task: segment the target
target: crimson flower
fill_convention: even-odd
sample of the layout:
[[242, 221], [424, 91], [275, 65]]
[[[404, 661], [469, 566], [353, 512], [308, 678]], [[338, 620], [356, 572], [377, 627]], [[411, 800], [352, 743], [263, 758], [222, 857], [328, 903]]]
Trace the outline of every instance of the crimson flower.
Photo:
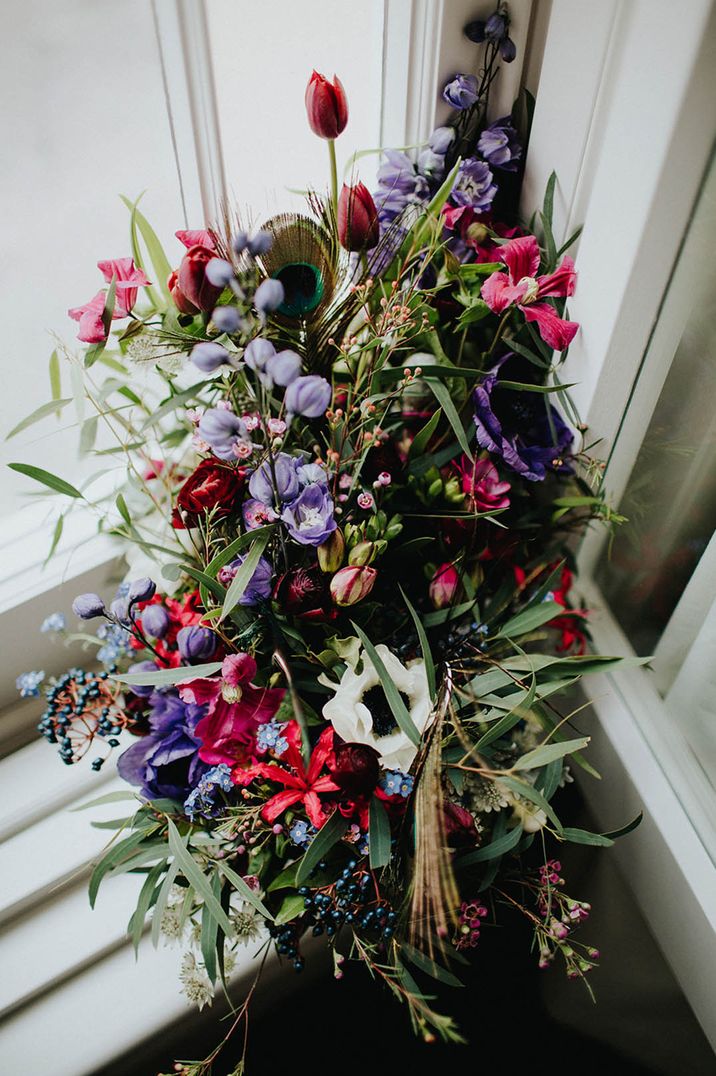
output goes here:
[[360, 182], [353, 187], [343, 184], [338, 203], [337, 222], [339, 240], [344, 249], [354, 252], [372, 249], [378, 242], [380, 235], [380, 227], [376, 207], [372, 197], [366, 186]]
[[331, 757], [333, 749], [333, 729], [329, 726], [321, 734], [314, 748], [307, 769], [304, 763], [300, 748], [301, 736], [298, 722], [291, 720], [281, 734], [288, 742], [288, 746], [281, 756], [281, 764], [259, 762], [245, 769], [239, 766], [232, 769], [232, 779], [237, 785], [246, 786], [258, 777], [282, 785], [283, 791], [278, 792], [265, 803], [261, 811], [262, 818], [270, 824], [290, 807], [296, 804], [302, 804], [311, 823], [318, 829], [322, 827], [329, 817], [320, 800], [320, 794], [339, 792], [339, 787], [329, 775], [321, 773]]
[[348, 106], [345, 91], [338, 77], [334, 75], [333, 82], [314, 70], [309, 80], [305, 94], [305, 103], [309, 125], [316, 136], [332, 141], [339, 136], [345, 128], [348, 120]]
[[233, 765], [238, 759], [246, 758], [253, 743], [256, 726], [273, 718], [284, 697], [284, 689], [258, 687], [251, 682], [257, 671], [256, 661], [246, 653], [228, 655], [223, 662], [220, 677], [190, 679], [178, 685], [179, 693], [183, 701], [200, 705], [207, 705], [206, 715], [196, 724], [195, 735], [201, 742], [198, 754], [202, 760], [212, 765], [224, 764]]
[[535, 236], [522, 236], [509, 241], [496, 252], [507, 267], [507, 274], [500, 271], [493, 273], [482, 286], [481, 294], [491, 311], [500, 314], [513, 305], [519, 307], [528, 322], [535, 322], [542, 339], [555, 350], [564, 350], [571, 342], [579, 328], [578, 324], [561, 318], [550, 304], [539, 300], [549, 297], [564, 297], [573, 295], [576, 279], [573, 260], [567, 255], [553, 273], [539, 276], [540, 252]]

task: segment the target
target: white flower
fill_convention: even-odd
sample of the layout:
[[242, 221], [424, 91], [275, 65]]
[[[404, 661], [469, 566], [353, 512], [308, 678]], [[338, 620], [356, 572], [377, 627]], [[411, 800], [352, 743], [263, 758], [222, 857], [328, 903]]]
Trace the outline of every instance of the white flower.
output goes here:
[[207, 1004], [211, 1004], [214, 996], [213, 989], [206, 973], [197, 963], [196, 959], [192, 953], [187, 953], [183, 958], [179, 977], [183, 987], [183, 992], [189, 1001], [197, 1005], [200, 1011]]
[[[323, 715], [345, 741], [369, 745], [379, 753], [381, 766], [407, 773], [417, 753], [417, 748], [403, 731], [396, 724], [381, 685], [381, 679], [367, 655], [363, 651], [359, 672], [357, 661], [351, 661], [337, 686], [333, 685], [336, 695], [323, 706]], [[410, 662], [406, 668], [385, 645], [381, 644], [375, 647], [393, 683], [401, 694], [415, 726], [422, 735], [433, 714], [424, 662], [420, 659]]]

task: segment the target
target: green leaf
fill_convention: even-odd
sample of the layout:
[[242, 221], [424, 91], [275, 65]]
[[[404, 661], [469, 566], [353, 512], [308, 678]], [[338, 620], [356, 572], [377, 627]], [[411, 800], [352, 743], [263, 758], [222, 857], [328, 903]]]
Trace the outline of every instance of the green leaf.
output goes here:
[[125, 800], [132, 800], [137, 801], [137, 793], [123, 790], [109, 793], [93, 799], [75, 807], [67, 809], [72, 812], [78, 812], [93, 807]]
[[94, 907], [99, 888], [105, 875], [125, 859], [146, 839], [147, 835], [145, 831], [141, 830], [112, 845], [109, 850], [96, 865], [90, 878], [88, 893], [91, 907]]
[[55, 475], [41, 468], [26, 464], [20, 463], [11, 463], [7, 465], [15, 471], [33, 479], [38, 482], [45, 485], [54, 491], [64, 495], [79, 499], [84, 499], [82, 493], [69, 483]]
[[260, 899], [248, 885], [227, 863], [220, 861], [218, 865], [220, 870], [229, 881], [245, 902], [251, 905], [263, 916], [268, 920], [273, 920], [273, 917]]
[[236, 557], [236, 555], [252, 543], [256, 538], [273, 532], [275, 526], [270, 524], [250, 530], [238, 537], [212, 559], [205, 569], [207, 575], [216, 578], [219, 570]]
[[[213, 986], [217, 977], [217, 946], [219, 930], [219, 925], [209, 906], [205, 903], [202, 910], [200, 944], [202, 955], [206, 972]], [[222, 880], [220, 875], [216, 873], [211, 880], [212, 891], [218, 902], [221, 903]], [[222, 935], [221, 944], [223, 945], [224, 939]]]
[[178, 408], [184, 406], [192, 400], [198, 399], [202, 389], [210, 382], [206, 381], [202, 381], [180, 392], [176, 393], [161, 403], [145, 421], [139, 432], [143, 433], [150, 427], [156, 424], [159, 420]]
[[229, 919], [212, 889], [209, 881], [188, 850], [172, 820], [167, 818], [169, 845], [181, 872], [194, 889], [199, 897], [210, 907], [212, 913], [227, 936], [231, 935], [232, 929]]
[[535, 630], [564, 612], [563, 607], [556, 602], [548, 601], [543, 601], [534, 606], [528, 608], [509, 620], [501, 629], [497, 638], [521, 636]]
[[518, 825], [489, 844], [475, 850], [460, 857], [457, 864], [460, 868], [480, 862], [485, 862], [500, 857], [510, 851], [518, 844], [522, 834], [522, 826]]
[[374, 869], [382, 867], [389, 863], [391, 852], [391, 833], [389, 820], [383, 803], [374, 795], [371, 800], [369, 814], [369, 854], [370, 866]]
[[[154, 907], [151, 929], [151, 941], [155, 949], [158, 945], [161, 931], [161, 921], [168, 902], [169, 896], [173, 885], [179, 872], [179, 865], [175, 858], [169, 866], [167, 872], [156, 899]], [[187, 895], [190, 891], [191, 890], [187, 890]]]
[[171, 301], [167, 282], [172, 270], [156, 234], [137, 207], [141, 196], [133, 203], [121, 194], [121, 199], [132, 215], [130, 224], [133, 252], [135, 263], [146, 271], [147, 266], [139, 247], [137, 232], [138, 228], [144, 241], [150, 261], [156, 283], [145, 288], [154, 306], [160, 308], [162, 304], [159, 300], [156, 286], [158, 286], [167, 305]]
[[131, 516], [124, 497], [120, 492], [116, 499], [116, 506], [122, 518], [130, 529], [133, 526]]
[[419, 746], [421, 737], [398, 691], [383, 662], [372, 643], [358, 625], [352, 621], [352, 625], [378, 675], [392, 713], [398, 725], [415, 746]]
[[49, 375], [51, 394], [51, 398], [56, 401], [59, 401], [62, 395], [61, 386], [61, 377], [59, 360], [59, 356], [56, 349], [52, 351], [49, 361]]
[[62, 408], [73, 401], [73, 397], [70, 398], [56, 399], [42, 405], [18, 423], [6, 436], [5, 441], [9, 440], [19, 433], [52, 414], [59, 414]]
[[602, 836], [614, 840], [626, 835], [636, 829], [641, 823], [643, 819], [643, 812], [640, 812], [633, 820], [617, 830], [608, 832]]
[[227, 617], [239, 602], [246, 588], [253, 576], [260, 558], [264, 551], [269, 540], [270, 534], [265, 532], [260, 535], [256, 536], [243, 563], [238, 570], [226, 593], [220, 623]]
[[406, 942], [401, 942], [401, 951], [407, 959], [422, 971], [438, 981], [453, 987], [463, 987], [464, 985], [455, 975], [438, 964], [432, 959]]
[[533, 803], [544, 812], [547, 817], [551, 820], [560, 835], [563, 828], [561, 823], [546, 798], [535, 788], [527, 782], [505, 775], [500, 774], [499, 781], [512, 791], [516, 793], [521, 797]]
[[431, 699], [435, 699], [436, 691], [436, 678], [435, 667], [426, 632], [419, 615], [410, 602], [401, 585], [400, 590], [404, 601], [410, 613], [416, 628], [425, 665], [425, 668]]
[[590, 737], [581, 738], [543, 745], [525, 754], [514, 763], [514, 770], [529, 770], [541, 767], [574, 752], [583, 750], [589, 742]]
[[572, 383], [555, 385], [542, 385], [527, 383], [500, 380], [499, 385], [501, 389], [504, 388], [517, 391], [524, 391], [542, 394], [546, 394], [559, 393], [568, 388], [574, 387], [576, 383]]
[[412, 459], [422, 454], [434, 433], [439, 423], [442, 413], [441, 408], [438, 409], [416, 435], [411, 444], [408, 453], [408, 458]]
[[297, 868], [296, 864], [291, 864], [280, 872], [267, 887], [267, 891], [271, 892], [285, 888], [295, 888], [296, 882], [296, 872]]
[[428, 627], [436, 626], [476, 608], [476, 602], [472, 599], [454, 606], [432, 611], [424, 615], [423, 623]]
[[84, 421], [80, 431], [79, 450], [80, 455], [87, 455], [93, 448], [96, 440], [98, 428], [98, 416], [93, 416]]
[[291, 894], [285, 897], [275, 917], [274, 921], [277, 926], [286, 923], [303, 914], [305, 910], [304, 897], [297, 894]]
[[163, 686], [176, 684], [196, 678], [209, 677], [221, 669], [222, 662], [213, 662], [206, 664], [137, 673], [128, 673], [121, 675], [112, 674], [112, 678], [122, 683], [139, 686]]
[[327, 852], [341, 839], [348, 827], [348, 821], [336, 810], [312, 840], [299, 864], [296, 875], [296, 884], [300, 886], [307, 882], [310, 873]]
[[448, 388], [442, 381], [427, 380], [427, 383], [443, 410], [464, 453], [470, 457], [471, 451], [469, 441]]
[[224, 602], [226, 595], [226, 590], [215, 578], [204, 572], [191, 566], [184, 564], [165, 566], [168, 567], [176, 567], [204, 586], [208, 592], [212, 594], [219, 602]]
[[610, 847], [614, 845], [614, 840], [604, 835], [576, 828], [565, 827], [561, 835], [564, 840], [579, 844], [606, 847]]
[[143, 934], [146, 916], [150, 908], [159, 897], [159, 879], [161, 875], [167, 868], [168, 864], [166, 860], [155, 865], [148, 873], [139, 895], [137, 906], [128, 924], [127, 931], [130, 937], [136, 954]]
[[47, 564], [52, 557], [58, 545], [63, 532], [64, 524], [64, 517], [61, 513], [57, 519], [53, 532], [53, 535], [48, 553], [43, 564], [43, 568]]

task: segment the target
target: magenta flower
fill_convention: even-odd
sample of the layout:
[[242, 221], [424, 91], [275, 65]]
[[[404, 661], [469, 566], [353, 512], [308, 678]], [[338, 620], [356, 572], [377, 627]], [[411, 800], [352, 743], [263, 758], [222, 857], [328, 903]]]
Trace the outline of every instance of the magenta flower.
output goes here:
[[139, 286], [145, 286], [151, 283], [142, 269], [136, 267], [132, 258], [113, 259], [97, 262], [98, 266], [108, 284], [116, 277], [116, 295], [114, 316], [119, 317], [128, 316], [136, 302]]
[[508, 242], [495, 253], [507, 266], [507, 273], [498, 270], [488, 278], [481, 289], [482, 297], [492, 311], [501, 314], [511, 306], [518, 306], [528, 322], [535, 322], [542, 339], [555, 350], [564, 350], [571, 342], [579, 328], [578, 324], [561, 318], [550, 304], [539, 300], [549, 297], [565, 297], [573, 294], [576, 281], [573, 260], [566, 255], [556, 270], [548, 275], [538, 276], [540, 260], [539, 247], [535, 236], [522, 236]]
[[460, 478], [462, 491], [469, 499], [471, 509], [477, 512], [486, 512], [509, 508], [510, 500], [508, 494], [511, 487], [509, 482], [501, 481], [497, 469], [489, 458], [478, 458], [472, 459], [464, 454], [456, 465]]
[[215, 242], [212, 232], [204, 229], [197, 229], [195, 230], [180, 230], [175, 233], [176, 238], [182, 243], [187, 250], [194, 246], [198, 245], [213, 251], [217, 248]]
[[67, 310], [68, 316], [79, 323], [78, 339], [84, 343], [93, 344], [103, 342], [107, 337], [102, 317], [105, 305], [106, 297], [105, 292], [99, 291], [90, 301], [82, 306]]

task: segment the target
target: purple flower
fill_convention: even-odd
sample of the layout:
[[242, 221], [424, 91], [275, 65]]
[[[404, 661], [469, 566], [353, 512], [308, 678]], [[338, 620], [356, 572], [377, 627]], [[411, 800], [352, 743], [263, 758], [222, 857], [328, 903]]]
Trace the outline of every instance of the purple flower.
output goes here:
[[139, 787], [146, 798], [169, 798], [182, 802], [209, 767], [198, 758], [198, 750], [200, 743], [195, 734], [196, 725], [205, 712], [205, 706], [184, 703], [174, 689], [151, 694], [149, 723], [152, 730], [150, 734], [137, 740], [118, 760], [118, 772], [125, 781]]
[[506, 37], [500, 42], [499, 49], [502, 60], [506, 63], [510, 63], [516, 58], [516, 46], [513, 40], [509, 37]]
[[484, 29], [484, 34], [485, 38], [495, 44], [499, 44], [505, 37], [507, 33], [507, 22], [505, 18], [502, 14], [495, 12], [487, 19]]
[[163, 606], [155, 604], [146, 607], [141, 613], [141, 625], [144, 632], [156, 639], [163, 638], [169, 627], [170, 621], [169, 614]]
[[271, 379], [268, 373], [267, 364], [276, 354], [274, 345], [269, 341], [261, 337], [256, 337], [247, 345], [244, 355], [244, 360], [246, 364], [257, 376], [262, 384], [267, 388], [271, 388]]
[[210, 283], [218, 287], [225, 287], [234, 278], [234, 271], [231, 263], [224, 259], [215, 257], [206, 266], [206, 276]]
[[[297, 474], [297, 467], [302, 463], [302, 459], [296, 458], [284, 453], [278, 453], [273, 459], [273, 469], [269, 460], [261, 464], [252, 474], [249, 481], [249, 490], [251, 497], [265, 505], [273, 506], [276, 496], [282, 502], [291, 502], [299, 492], [299, 480]], [[274, 488], [274, 477], [275, 476], [276, 488]]]
[[499, 366], [487, 374], [474, 391], [475, 417], [478, 445], [504, 460], [506, 465], [530, 481], [544, 480], [547, 469], [569, 474], [573, 469], [565, 458], [569, 453], [573, 438], [572, 434], [555, 408], [545, 402], [540, 394], [501, 388], [498, 376]]
[[204, 373], [212, 373], [229, 362], [229, 352], [221, 345], [214, 342], [200, 342], [194, 346], [190, 354], [190, 359], [199, 370]]
[[467, 206], [472, 208], [478, 213], [486, 212], [490, 207], [497, 191], [497, 187], [493, 182], [493, 175], [486, 163], [475, 158], [469, 158], [462, 161], [459, 167], [455, 183], [451, 193], [451, 199], [457, 206]]
[[177, 634], [176, 640], [179, 651], [183, 660], [189, 664], [199, 663], [212, 657], [216, 649], [217, 637], [210, 629], [197, 625], [189, 625], [181, 628]]
[[310, 419], [317, 418], [323, 415], [331, 402], [332, 394], [332, 387], [326, 379], [318, 375], [306, 375], [294, 379], [286, 390], [285, 399], [286, 410], [289, 415], [299, 415]]
[[335, 529], [337, 525], [333, 517], [334, 504], [325, 487], [314, 483], [305, 487], [297, 498], [290, 503], [282, 512], [281, 519], [286, 525], [292, 538], [301, 544], [317, 546], [324, 542]]
[[279, 280], [269, 279], [263, 281], [256, 290], [254, 297], [254, 305], [257, 311], [261, 313], [268, 313], [278, 309], [284, 301], [285, 297], [284, 287]]
[[214, 454], [219, 458], [227, 460], [235, 459], [234, 447], [239, 440], [248, 440], [247, 430], [242, 420], [231, 411], [220, 408], [206, 410], [202, 416], [198, 429], [200, 437], [210, 445]]
[[[260, 557], [255, 570], [244, 591], [239, 601], [239, 605], [250, 606], [256, 605], [260, 601], [270, 598], [272, 590], [273, 567], [265, 557]], [[219, 582], [224, 586], [228, 587], [245, 560], [246, 556], [240, 555], [229, 564], [221, 568], [218, 574]]]
[[445, 174], [445, 156], [455, 137], [455, 128], [448, 126], [442, 126], [435, 129], [429, 138], [427, 147], [419, 153], [417, 165], [418, 171], [432, 182], [439, 182]]
[[481, 133], [477, 147], [479, 152], [492, 167], [497, 167], [507, 171], [516, 171], [522, 152], [522, 148], [518, 140], [516, 131], [508, 115], [493, 122]]
[[478, 100], [478, 82], [476, 76], [464, 74], [457, 74], [452, 81], [445, 85], [442, 95], [444, 100], [457, 110], [464, 110], [471, 107]]
[[485, 41], [486, 24], [484, 20], [473, 20], [465, 26], [463, 32], [468, 39], [474, 43], [479, 44]]
[[131, 582], [126, 597], [128, 606], [130, 607], [139, 602], [149, 601], [154, 595], [156, 591], [156, 585], [152, 579], [148, 577], [143, 577]]
[[87, 593], [79, 595], [75, 598], [72, 604], [72, 611], [79, 619], [91, 619], [105, 614], [105, 606], [103, 600], [96, 593]]
[[431, 189], [427, 179], [419, 173], [414, 163], [406, 153], [390, 149], [383, 154], [384, 159], [378, 171], [378, 187], [374, 198], [382, 226], [390, 224], [411, 205], [423, 205], [429, 200]]
[[327, 490], [328, 486], [328, 477], [325, 469], [322, 465], [315, 463], [298, 465], [297, 470], [297, 474], [301, 489], [311, 484], [317, 484]]
[[250, 254], [254, 256], [259, 256], [269, 252], [273, 243], [272, 233], [267, 230], [259, 230], [246, 240], [246, 245]]
[[299, 377], [302, 363], [301, 357], [296, 352], [289, 350], [284, 350], [273, 355], [267, 363], [266, 369], [273, 383], [285, 388]]
[[211, 318], [216, 328], [223, 332], [230, 333], [236, 333], [239, 329], [241, 325], [241, 321], [238, 310], [234, 307], [229, 305], [223, 305], [215, 308]]

